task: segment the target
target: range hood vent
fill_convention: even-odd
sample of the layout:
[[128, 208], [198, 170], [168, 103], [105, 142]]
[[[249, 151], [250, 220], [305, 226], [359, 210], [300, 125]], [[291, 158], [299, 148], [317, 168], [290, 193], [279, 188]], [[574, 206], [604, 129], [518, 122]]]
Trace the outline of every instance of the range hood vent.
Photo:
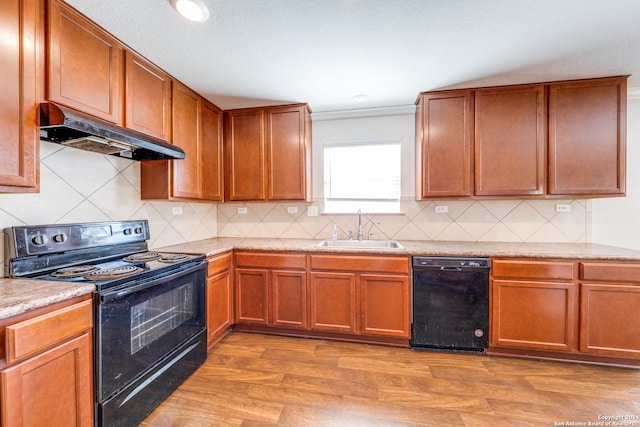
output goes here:
[[138, 132], [123, 128], [116, 125], [50, 102], [40, 103], [40, 138], [47, 141], [85, 150], [127, 158], [140, 161], [145, 160], [156, 160], [185, 159], [185, 152], [178, 147], [156, 138], [151, 137]]

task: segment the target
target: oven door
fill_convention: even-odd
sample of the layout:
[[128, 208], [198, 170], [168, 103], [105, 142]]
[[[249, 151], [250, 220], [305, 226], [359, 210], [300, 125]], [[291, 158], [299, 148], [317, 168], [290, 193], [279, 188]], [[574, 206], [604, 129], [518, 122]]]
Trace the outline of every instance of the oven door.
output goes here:
[[206, 315], [205, 301], [206, 279], [206, 262], [202, 261], [167, 273], [161, 277], [156, 276], [124, 286], [97, 293], [96, 332], [96, 401], [101, 402], [156, 364], [174, 350], [205, 329]]

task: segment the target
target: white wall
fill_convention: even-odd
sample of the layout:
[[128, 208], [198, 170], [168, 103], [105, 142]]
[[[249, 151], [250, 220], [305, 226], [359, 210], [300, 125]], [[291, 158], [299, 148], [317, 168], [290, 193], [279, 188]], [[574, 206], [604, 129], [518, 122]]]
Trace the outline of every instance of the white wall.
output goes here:
[[629, 99], [627, 107], [627, 144], [626, 181], [626, 198], [592, 199], [592, 242], [635, 249], [640, 249], [640, 118], [640, 99]]

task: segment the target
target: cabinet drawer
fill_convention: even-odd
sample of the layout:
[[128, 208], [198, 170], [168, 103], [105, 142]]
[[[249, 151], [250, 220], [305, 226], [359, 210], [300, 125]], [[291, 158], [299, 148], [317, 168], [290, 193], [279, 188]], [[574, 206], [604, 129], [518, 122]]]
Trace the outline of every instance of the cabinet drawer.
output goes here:
[[493, 277], [525, 279], [552, 280], [574, 280], [574, 263], [570, 261], [553, 261], [531, 260], [509, 259], [494, 259], [492, 265], [492, 273]]
[[410, 268], [410, 257], [404, 257], [365, 256], [346, 256], [324, 255], [311, 255], [311, 270], [318, 270], [339, 271], [356, 272], [373, 272], [386, 273], [409, 274]]
[[235, 267], [258, 268], [291, 269], [306, 269], [306, 255], [302, 254], [265, 253], [241, 252], [237, 252], [235, 255]]
[[231, 258], [232, 260], [231, 252], [227, 253], [213, 256], [207, 259], [208, 261], [208, 278], [222, 272], [231, 268]]
[[36, 353], [45, 348], [74, 336], [92, 327], [93, 313], [91, 299], [46, 314], [11, 325], [6, 327], [6, 355], [7, 363], [11, 364], [17, 360]]
[[640, 283], [640, 263], [580, 263], [580, 279], [587, 281], [623, 282], [635, 282]]

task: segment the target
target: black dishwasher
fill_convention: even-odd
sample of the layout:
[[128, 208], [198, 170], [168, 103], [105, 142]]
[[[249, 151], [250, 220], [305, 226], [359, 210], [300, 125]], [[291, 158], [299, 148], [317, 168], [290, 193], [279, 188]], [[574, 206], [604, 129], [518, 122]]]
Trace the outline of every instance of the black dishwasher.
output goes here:
[[489, 280], [490, 258], [417, 257], [413, 257], [413, 314], [411, 346], [416, 347], [456, 350], [482, 351], [488, 346], [489, 312]]

